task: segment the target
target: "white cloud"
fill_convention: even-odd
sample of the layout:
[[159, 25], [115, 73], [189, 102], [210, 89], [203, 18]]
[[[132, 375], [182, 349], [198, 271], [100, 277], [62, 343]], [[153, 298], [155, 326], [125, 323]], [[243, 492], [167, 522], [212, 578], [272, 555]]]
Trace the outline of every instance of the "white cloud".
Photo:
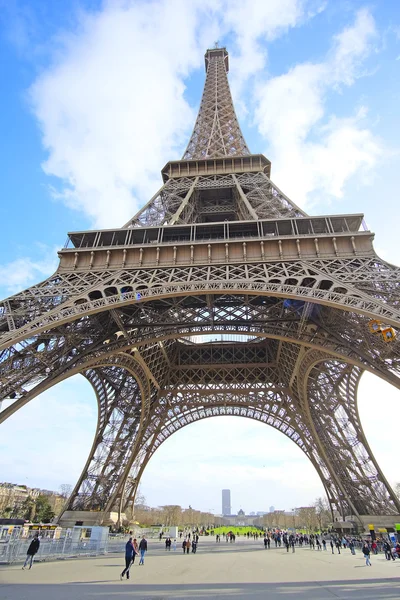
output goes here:
[[224, 15], [224, 23], [230, 30], [234, 32], [238, 49], [238, 56], [232, 60], [235, 65], [233, 76], [235, 83], [242, 83], [251, 75], [265, 67], [267, 53], [265, 41], [270, 41], [280, 36], [290, 28], [298, 25], [304, 15], [305, 2], [298, 0], [258, 0], [247, 3], [240, 0], [231, 0], [225, 4]]
[[48, 247], [40, 243], [39, 248], [39, 256], [36, 260], [27, 256], [21, 257], [0, 266], [0, 290], [4, 290], [5, 294], [15, 293], [51, 275], [56, 270], [58, 262], [57, 253], [57, 249]]
[[169, 160], [180, 157], [187, 142], [196, 114], [185, 99], [185, 79], [196, 67], [201, 67], [204, 49], [216, 39], [233, 33], [237, 43], [239, 57], [235, 64], [236, 77], [242, 79], [264, 65], [265, 53], [259, 41], [272, 39], [299, 23], [308, 2], [298, 0], [248, 1], [230, 0], [210, 1], [158, 0], [150, 3], [127, 0], [106, 3], [100, 13], [80, 13], [79, 28], [74, 32], [65, 33], [57, 39], [57, 51], [52, 65], [45, 69], [31, 88], [30, 94], [33, 110], [40, 123], [48, 158], [43, 167], [46, 173], [58, 177], [63, 183], [53, 194], [72, 207], [88, 215], [95, 226], [105, 227], [120, 226], [132, 216], [143, 202], [148, 201], [160, 185], [159, 170]]
[[361, 107], [352, 117], [340, 118], [327, 112], [327, 97], [329, 93], [340, 93], [343, 87], [352, 85], [357, 78], [363, 75], [362, 64], [373, 50], [377, 34], [373, 18], [367, 10], [360, 10], [357, 15], [354, 24], [335, 36], [331, 50], [324, 62], [298, 64], [287, 72], [258, 86], [255, 121], [260, 132], [270, 143], [269, 157], [273, 160], [273, 178], [297, 204], [304, 205], [312, 201], [314, 194], [341, 197], [345, 183], [356, 173], [367, 178], [383, 153], [382, 145], [368, 127], [367, 108]]
[[197, 9], [180, 0], [175, 0], [175, 10], [166, 0], [153, 3], [121, 2], [108, 3], [102, 12], [82, 15], [80, 31], [63, 35], [62, 48], [53, 64], [37, 80], [30, 91], [33, 107], [42, 127], [44, 144], [50, 155], [44, 166], [46, 173], [61, 178], [66, 185], [62, 192], [67, 204], [88, 214], [97, 226], [120, 226], [137, 211], [139, 198], [149, 198], [160, 185], [159, 170], [168, 159], [177, 158], [194, 118], [194, 114], [185, 100], [183, 78], [189, 69], [199, 65], [201, 57], [194, 40]]

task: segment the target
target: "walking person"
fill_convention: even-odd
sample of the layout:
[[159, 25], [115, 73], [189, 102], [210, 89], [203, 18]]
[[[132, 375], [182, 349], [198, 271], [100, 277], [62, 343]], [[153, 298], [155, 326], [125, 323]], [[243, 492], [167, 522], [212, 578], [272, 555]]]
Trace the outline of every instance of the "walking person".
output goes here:
[[323, 537], [322, 542], [324, 552], [325, 551], [327, 550], [326, 545], [326, 541]]
[[134, 557], [136, 553], [135, 547], [134, 546], [132, 537], [130, 537], [126, 544], [125, 549], [125, 568], [120, 575], [120, 580], [122, 580], [125, 574], [127, 581], [130, 577], [130, 568], [133, 563]]
[[184, 539], [182, 543], [183, 554], [185, 554], [186, 550], [186, 540]]
[[37, 553], [39, 549], [40, 545], [39, 535], [40, 534], [36, 533], [28, 548], [27, 553], [27, 555], [23, 566], [22, 569], [26, 569], [25, 568], [29, 562], [29, 569], [31, 569], [33, 563], [34, 557]]
[[148, 548], [147, 545], [147, 541], [145, 538], [145, 536], [142, 536], [142, 540], [141, 540], [139, 545], [140, 557], [139, 565], [144, 565], [144, 557], [146, 552]]
[[362, 550], [364, 556], [366, 561], [366, 566], [372, 566], [370, 560], [370, 550], [369, 546], [367, 542], [365, 542], [363, 547]]
[[330, 541], [331, 551], [332, 549], [332, 554], [334, 554], [334, 546], [332, 538]]
[[190, 539], [187, 539], [186, 544], [186, 551], [188, 555], [190, 550], [191, 544]]
[[173, 546], [173, 550], [175, 553], [177, 546], [177, 541], [178, 540], [174, 539]]

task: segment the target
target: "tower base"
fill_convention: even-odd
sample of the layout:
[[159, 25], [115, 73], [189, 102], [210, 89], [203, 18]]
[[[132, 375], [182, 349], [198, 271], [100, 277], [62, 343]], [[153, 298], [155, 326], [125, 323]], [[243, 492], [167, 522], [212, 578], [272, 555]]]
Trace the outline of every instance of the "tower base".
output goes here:
[[[98, 525], [115, 527], [118, 523], [118, 512], [87, 511], [74, 511], [70, 510], [64, 512], [59, 521], [59, 525], [64, 528], [70, 528], [76, 525], [90, 526], [94, 526]], [[127, 519], [123, 512], [121, 515], [121, 524]]]
[[395, 524], [400, 522], [400, 514], [395, 515], [359, 515], [359, 517], [353, 516], [346, 517], [346, 521], [336, 521], [334, 524], [334, 528], [344, 532], [352, 530], [361, 534], [364, 533], [369, 533], [371, 524], [375, 532], [378, 533], [382, 530], [387, 530], [388, 532], [392, 532], [396, 530]]

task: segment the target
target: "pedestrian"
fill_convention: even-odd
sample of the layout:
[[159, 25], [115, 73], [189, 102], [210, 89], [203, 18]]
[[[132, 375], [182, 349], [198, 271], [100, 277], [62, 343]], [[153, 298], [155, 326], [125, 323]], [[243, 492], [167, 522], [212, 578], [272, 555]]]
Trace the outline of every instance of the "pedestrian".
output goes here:
[[325, 552], [327, 548], [326, 547], [326, 540], [323, 538], [322, 541], [323, 549]]
[[389, 561], [393, 558], [391, 551], [391, 546], [386, 540], [383, 544], [383, 548], [385, 555], [386, 560], [390, 560]]
[[140, 557], [139, 565], [144, 565], [144, 557], [146, 552], [148, 548], [147, 545], [147, 541], [145, 538], [145, 536], [142, 536], [142, 540], [141, 540], [139, 545]]
[[186, 551], [188, 555], [190, 550], [191, 544], [189, 537], [186, 541]]
[[36, 533], [28, 548], [27, 553], [27, 555], [23, 566], [22, 569], [26, 569], [25, 568], [29, 562], [29, 569], [31, 569], [33, 562], [35, 554], [38, 552], [40, 545], [39, 535], [40, 534]]
[[197, 549], [197, 543], [195, 539], [193, 539], [192, 544], [192, 553], [196, 553]]
[[120, 580], [122, 580], [125, 574], [127, 581], [130, 577], [130, 568], [133, 563], [133, 560], [136, 553], [134, 546], [132, 537], [130, 537], [126, 544], [125, 549], [125, 568], [120, 575]]
[[185, 554], [186, 550], [186, 540], [184, 539], [182, 543], [183, 554]]
[[352, 555], [354, 555], [356, 554], [355, 550], [355, 546], [354, 541], [352, 538], [348, 543], [348, 545]]
[[363, 547], [362, 550], [364, 556], [366, 561], [366, 566], [372, 566], [370, 560], [370, 550], [369, 546], [367, 542], [365, 542]]
[[173, 550], [175, 553], [177, 546], [177, 541], [178, 540], [174, 539], [173, 546]]
[[334, 554], [334, 546], [332, 538], [330, 541], [331, 551], [332, 549], [332, 554]]

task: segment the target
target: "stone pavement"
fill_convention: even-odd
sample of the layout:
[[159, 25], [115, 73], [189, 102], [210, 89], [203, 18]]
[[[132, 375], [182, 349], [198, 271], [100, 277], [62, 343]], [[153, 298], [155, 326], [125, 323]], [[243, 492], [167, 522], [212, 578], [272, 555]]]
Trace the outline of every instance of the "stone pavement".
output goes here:
[[131, 580], [120, 581], [119, 576], [124, 564], [124, 555], [110, 554], [95, 558], [75, 559], [34, 564], [32, 570], [23, 571], [20, 564], [0, 567], [0, 600], [107, 600], [111, 599], [126, 600], [133, 598], [148, 600], [180, 599], [201, 600], [232, 598], [236, 600], [336, 600], [377, 600], [400, 599], [400, 560], [387, 562], [383, 555], [372, 556], [372, 567], [366, 567], [361, 553], [352, 556], [348, 550], [334, 556], [328, 551], [312, 551], [307, 548], [299, 549], [293, 554], [281, 549], [264, 550], [262, 541], [256, 542], [238, 538], [235, 544], [223, 542], [216, 544], [213, 538], [200, 538], [197, 554], [184, 555], [178, 545], [177, 551], [166, 552], [162, 543], [150, 539], [144, 567], [135, 564], [131, 571]]

